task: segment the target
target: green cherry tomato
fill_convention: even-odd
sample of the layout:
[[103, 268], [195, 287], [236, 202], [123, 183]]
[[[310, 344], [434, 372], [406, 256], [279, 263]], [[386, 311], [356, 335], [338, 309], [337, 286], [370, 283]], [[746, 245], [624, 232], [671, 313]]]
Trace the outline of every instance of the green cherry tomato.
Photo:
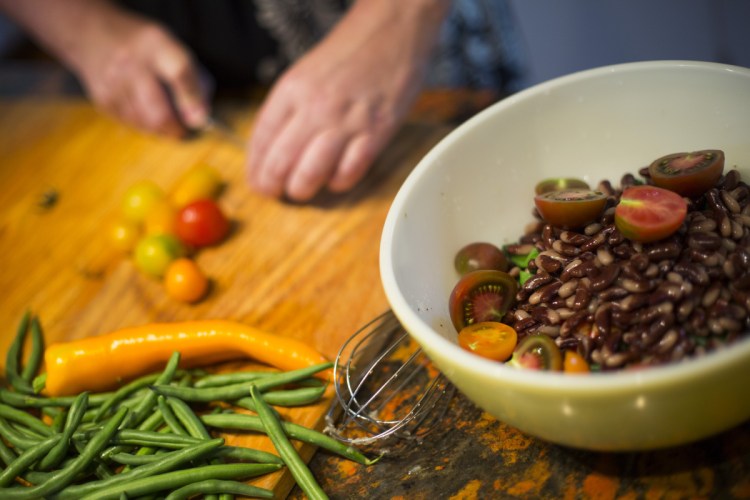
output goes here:
[[165, 194], [161, 188], [151, 180], [144, 180], [135, 183], [128, 188], [122, 200], [121, 210], [124, 217], [128, 220], [135, 223], [142, 223], [146, 215], [151, 211], [152, 207], [165, 198]]
[[535, 188], [535, 194], [538, 195], [550, 192], [571, 189], [590, 189], [590, 186], [583, 180], [575, 178], [549, 178], [551, 179], [546, 179], [538, 183]]
[[460, 249], [455, 256], [454, 263], [455, 268], [461, 276], [469, 272], [482, 269], [490, 270], [507, 271], [509, 266], [508, 260], [502, 250], [492, 244], [484, 242], [475, 242], [467, 245]]
[[449, 300], [449, 309], [452, 322], [457, 331], [461, 331], [465, 326], [486, 321], [500, 322], [506, 312], [513, 302], [518, 289], [517, 281], [505, 272], [493, 270], [476, 270], [463, 275], [452, 291]]
[[606, 197], [602, 192], [585, 189], [570, 189], [552, 191], [538, 195], [534, 199], [537, 210], [542, 218], [551, 225], [563, 228], [578, 228], [596, 220], [602, 213], [606, 205]]
[[162, 277], [172, 261], [185, 255], [185, 250], [183, 245], [175, 236], [167, 234], [152, 234], [144, 237], [139, 241], [135, 248], [134, 257], [135, 263], [138, 269], [147, 274], [154, 277]]
[[535, 334], [526, 337], [519, 343], [513, 354], [511, 359], [508, 363], [513, 366], [521, 368], [551, 371], [558, 371], [563, 369], [563, 357], [561, 351], [552, 339], [546, 335], [540, 334]]
[[649, 175], [652, 181], [656, 186], [673, 191], [683, 196], [691, 198], [696, 198], [716, 185], [723, 172], [725, 160], [723, 150], [703, 150], [689, 153], [676, 153], [662, 157], [654, 161], [649, 167]]
[[679, 229], [685, 219], [687, 211], [687, 203], [680, 195], [672, 191], [652, 186], [643, 185], [629, 188], [624, 191], [615, 210], [615, 225], [622, 235], [634, 241], [648, 243], [668, 237]]
[[205, 247], [219, 243], [227, 236], [231, 224], [216, 202], [211, 199], [202, 199], [189, 203], [178, 211], [176, 226], [176, 234], [184, 243], [196, 247]]

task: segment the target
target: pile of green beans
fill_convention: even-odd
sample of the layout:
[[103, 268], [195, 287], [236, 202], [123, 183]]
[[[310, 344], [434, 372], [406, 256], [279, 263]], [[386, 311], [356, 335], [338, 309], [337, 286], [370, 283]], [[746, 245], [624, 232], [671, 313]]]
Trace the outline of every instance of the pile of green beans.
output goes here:
[[[174, 353], [162, 372], [145, 375], [124, 385], [114, 392], [60, 397], [42, 396], [44, 374], [40, 374], [44, 349], [43, 333], [38, 318], [27, 312], [22, 319], [6, 357], [5, 386], [0, 389], [0, 464], [0, 498], [8, 500], [46, 498], [57, 500], [154, 497], [185, 500], [202, 494], [205, 498], [226, 500], [238, 495], [272, 499], [273, 491], [245, 484], [247, 479], [287, 467], [308, 498], [327, 498], [289, 440], [304, 442], [364, 465], [370, 465], [376, 462], [352, 447], [341, 443], [320, 432], [283, 420], [272, 406], [297, 406], [315, 403], [323, 396], [327, 386], [313, 375], [332, 367], [331, 363], [285, 372], [244, 372], [215, 375], [196, 370], [178, 370], [179, 353]], [[279, 454], [225, 444], [216, 433], [234, 430], [267, 434]], [[30, 332], [31, 336], [28, 356], [23, 350]]]

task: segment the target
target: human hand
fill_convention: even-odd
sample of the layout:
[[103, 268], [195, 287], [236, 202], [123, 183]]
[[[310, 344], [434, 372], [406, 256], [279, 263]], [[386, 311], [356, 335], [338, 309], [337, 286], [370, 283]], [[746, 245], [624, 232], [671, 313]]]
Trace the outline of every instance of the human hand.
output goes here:
[[396, 0], [361, 0], [356, 3], [328, 37], [290, 68], [275, 85], [261, 109], [250, 140], [247, 166], [249, 182], [260, 192], [275, 197], [285, 195], [296, 201], [307, 201], [324, 187], [336, 192], [348, 191], [364, 176], [377, 156], [395, 132], [411, 106], [420, 88], [428, 58], [449, 4], [443, 0], [416, 1], [404, 4]]
[[107, 0], [69, 0], [62, 2], [55, 0], [0, 0], [0, 7], [29, 31], [52, 52], [77, 73], [93, 101], [100, 107], [128, 123], [151, 132], [179, 136], [185, 133], [184, 124], [191, 128], [203, 125], [208, 117], [207, 92], [201, 83], [199, 73], [189, 51], [164, 28], [144, 18], [123, 10]]

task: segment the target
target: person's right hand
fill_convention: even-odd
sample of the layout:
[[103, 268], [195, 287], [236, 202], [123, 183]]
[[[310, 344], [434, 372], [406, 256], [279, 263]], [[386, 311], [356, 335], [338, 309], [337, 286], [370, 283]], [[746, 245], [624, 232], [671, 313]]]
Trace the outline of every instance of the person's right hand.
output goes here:
[[207, 91], [202, 86], [198, 69], [188, 49], [163, 27], [142, 17], [124, 10], [107, 0], [23, 0], [0, 0], [0, 7], [28, 29], [78, 75], [94, 103], [111, 114], [132, 125], [151, 132], [179, 136], [185, 133], [185, 127], [196, 128], [204, 124], [208, 114]]

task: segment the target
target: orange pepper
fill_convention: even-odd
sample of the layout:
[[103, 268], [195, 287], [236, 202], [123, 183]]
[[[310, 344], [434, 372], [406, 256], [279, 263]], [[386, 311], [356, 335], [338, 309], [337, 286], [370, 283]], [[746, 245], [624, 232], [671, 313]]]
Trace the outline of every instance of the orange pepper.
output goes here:
[[170, 323], [160, 323], [122, 329], [107, 334], [51, 345], [44, 351], [47, 374], [46, 393], [51, 396], [76, 394], [85, 390], [100, 391], [111, 389], [129, 379], [162, 369], [174, 351], [181, 352], [181, 366], [194, 366], [243, 357], [247, 357], [283, 370], [291, 370], [325, 362], [323, 355], [302, 341], [265, 332], [256, 328], [233, 321], [221, 320], [205, 320]]

